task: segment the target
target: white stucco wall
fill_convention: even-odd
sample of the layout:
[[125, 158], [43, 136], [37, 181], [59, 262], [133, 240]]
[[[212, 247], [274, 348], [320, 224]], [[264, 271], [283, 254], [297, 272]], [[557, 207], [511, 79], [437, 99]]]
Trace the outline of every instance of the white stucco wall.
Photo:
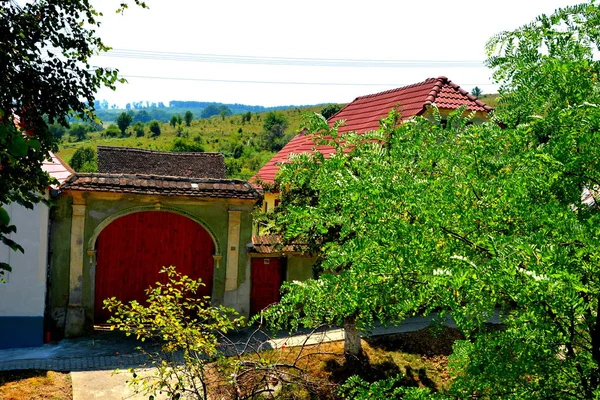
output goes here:
[[24, 248], [24, 253], [13, 251], [5, 245], [0, 243], [0, 261], [8, 263], [12, 268], [12, 272], [5, 273], [3, 277], [7, 283], [0, 283], [0, 317], [15, 316], [34, 317], [43, 316], [45, 300], [49, 210], [47, 206], [40, 203], [35, 206], [32, 211], [17, 204], [13, 204], [3, 207], [9, 212], [11, 223], [17, 226], [17, 233], [9, 236]]

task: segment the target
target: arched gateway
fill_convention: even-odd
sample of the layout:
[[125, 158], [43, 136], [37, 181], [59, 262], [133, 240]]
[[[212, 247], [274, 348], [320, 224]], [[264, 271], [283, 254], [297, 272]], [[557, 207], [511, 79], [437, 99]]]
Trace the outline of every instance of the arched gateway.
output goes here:
[[97, 239], [94, 317], [96, 323], [106, 322], [110, 315], [103, 307], [103, 300], [113, 296], [124, 302], [135, 300], [142, 303], [145, 298], [145, 290], [159, 280], [164, 282], [164, 275], [159, 273], [163, 266], [176, 265], [177, 271], [194, 279], [201, 279], [205, 285], [198, 296], [211, 296], [212, 291], [215, 245], [211, 236], [200, 224], [184, 216], [175, 213], [162, 211], [145, 211], [126, 215], [117, 219], [104, 228]]

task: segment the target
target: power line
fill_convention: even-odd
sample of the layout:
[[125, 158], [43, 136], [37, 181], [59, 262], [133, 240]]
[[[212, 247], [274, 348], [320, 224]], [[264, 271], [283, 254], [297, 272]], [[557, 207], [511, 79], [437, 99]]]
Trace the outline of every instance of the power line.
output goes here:
[[[245, 80], [213, 79], [186, 77], [147, 76], [137, 75], [120, 75], [125, 78], [140, 79], [173, 80], [190, 81], [225, 83], [261, 84], [295, 85], [333, 86], [387, 86], [400, 87], [408, 85], [408, 83], [363, 83], [341, 82], [305, 82], [283, 81], [267, 81]], [[461, 83], [461, 86], [495, 86], [491, 83]]]
[[344, 59], [275, 57], [229, 55], [151, 51], [126, 49], [113, 49], [108, 52], [99, 55], [105, 57], [139, 59], [148, 59], [166, 61], [201, 62], [208, 63], [221, 63], [267, 65], [305, 66], [310, 67], [343, 67], [366, 68], [431, 68], [435, 67], [456, 68], [479, 68], [484, 67], [484, 62], [475, 60], [401, 60], [379, 59]]

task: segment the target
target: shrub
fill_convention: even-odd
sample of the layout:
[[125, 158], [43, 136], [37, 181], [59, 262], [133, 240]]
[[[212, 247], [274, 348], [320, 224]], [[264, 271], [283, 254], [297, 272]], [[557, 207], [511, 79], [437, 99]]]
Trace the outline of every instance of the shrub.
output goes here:
[[96, 150], [91, 147], [81, 147], [74, 153], [69, 163], [74, 170], [78, 172], [97, 172], [97, 159]]
[[151, 136], [154, 137], [160, 136], [161, 132], [160, 122], [156, 120], [154, 120], [149, 122], [148, 126], [151, 133]]

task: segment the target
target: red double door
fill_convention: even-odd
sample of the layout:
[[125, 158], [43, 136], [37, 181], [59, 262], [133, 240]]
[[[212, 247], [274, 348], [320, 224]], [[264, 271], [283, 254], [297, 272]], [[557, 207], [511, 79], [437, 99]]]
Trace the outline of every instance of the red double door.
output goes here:
[[253, 258], [251, 264], [251, 286], [250, 311], [252, 315], [256, 314], [270, 305], [280, 300], [280, 288], [283, 281], [283, 270], [284, 266], [281, 258], [270, 257], [268, 258]]
[[205, 286], [199, 296], [211, 296], [213, 280], [213, 258], [215, 247], [211, 236], [202, 226], [190, 219], [178, 214], [160, 211], [132, 213], [114, 221], [100, 233], [97, 242], [95, 289], [95, 307], [94, 316], [95, 322], [105, 322], [110, 315], [103, 307], [103, 300], [113, 296], [124, 302], [135, 300], [142, 303], [146, 296], [145, 290], [158, 281], [165, 282], [164, 274], [158, 274], [163, 266], [176, 266], [177, 271], [194, 279], [201, 279]]

